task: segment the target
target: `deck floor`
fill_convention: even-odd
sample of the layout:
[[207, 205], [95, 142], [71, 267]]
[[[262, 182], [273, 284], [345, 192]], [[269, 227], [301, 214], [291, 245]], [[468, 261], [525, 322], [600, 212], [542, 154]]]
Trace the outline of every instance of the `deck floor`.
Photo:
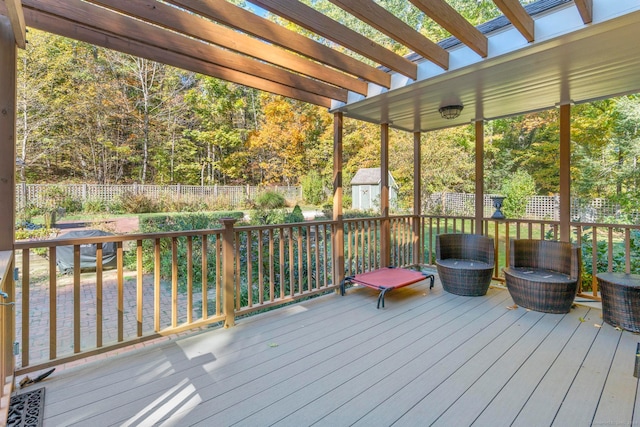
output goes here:
[[627, 425], [640, 424], [640, 411], [636, 411], [638, 380], [633, 375], [638, 336], [603, 324], [600, 310], [579, 306], [566, 315], [553, 315], [509, 308], [514, 304], [506, 291], [492, 288], [485, 297], [461, 297], [444, 292], [436, 280], [436, 288], [430, 291], [426, 282], [388, 293], [385, 309], [376, 310], [377, 293], [367, 288], [350, 289], [345, 297], [333, 294], [242, 320], [234, 328], [213, 330], [172, 340], [99, 361], [61, 370], [42, 383], [46, 388], [45, 426], [81, 425], [94, 427], [111, 425], [294, 426], [390, 426], [440, 425], [445, 426], [549, 426]]

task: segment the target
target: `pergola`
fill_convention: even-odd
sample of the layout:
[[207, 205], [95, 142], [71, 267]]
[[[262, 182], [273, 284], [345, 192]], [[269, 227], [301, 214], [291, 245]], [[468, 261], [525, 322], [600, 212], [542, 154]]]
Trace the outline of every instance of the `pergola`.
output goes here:
[[[249, 0], [254, 4], [370, 60], [376, 67], [319, 43], [224, 0], [6, 0], [0, 3], [0, 146], [0, 215], [5, 219], [0, 225], [0, 251], [14, 251], [16, 97], [17, 48], [25, 48], [27, 26], [328, 108], [334, 115], [334, 201], [333, 220], [338, 224], [333, 238], [342, 241], [342, 125], [344, 116], [375, 123], [381, 126], [381, 217], [389, 219], [388, 144], [390, 127], [414, 133], [414, 215], [420, 215], [420, 133], [474, 121], [476, 134], [476, 200], [483, 200], [483, 142], [484, 120], [560, 107], [560, 240], [570, 240], [570, 105], [640, 91], [640, 49], [634, 44], [640, 34], [640, 0], [542, 0], [524, 7], [516, 0], [493, 0], [504, 16], [475, 28], [443, 0], [409, 0], [453, 36], [437, 44], [425, 37], [371, 0], [330, 1], [414, 52], [402, 57], [296, 0]], [[381, 247], [382, 264], [389, 263], [389, 222], [382, 222]], [[335, 243], [334, 270], [338, 276], [344, 275], [342, 245]], [[464, 106], [460, 116], [450, 119], [440, 116], [439, 108], [452, 105]], [[482, 233], [483, 203], [475, 203], [475, 232]], [[6, 340], [13, 336], [8, 323], [3, 323], [1, 336]], [[12, 356], [0, 353], [3, 367]]]
[[[381, 124], [381, 169], [388, 171], [388, 127], [414, 132], [415, 215], [420, 215], [420, 133], [475, 121], [476, 139], [476, 200], [483, 200], [483, 121], [560, 106], [560, 240], [569, 240], [570, 204], [570, 105], [639, 91], [640, 52], [632, 41], [637, 38], [640, 26], [640, 0], [542, 0], [524, 7], [516, 0], [493, 0], [504, 16], [475, 28], [443, 0], [411, 0], [412, 4], [452, 34], [451, 38], [435, 44], [372, 0], [330, 1], [405, 46], [414, 53], [402, 57], [296, 0], [251, 0], [255, 4], [379, 65], [374, 67], [223, 0], [178, 0], [133, 2], [126, 0], [6, 0], [0, 7], [2, 15], [1, 92], [2, 112], [0, 133], [2, 140], [0, 193], [2, 214], [6, 219], [14, 216], [15, 113], [16, 47], [25, 47], [27, 26], [329, 108], [335, 114], [334, 159], [334, 221], [342, 220], [342, 120], [344, 116]], [[13, 221], [4, 221], [0, 229], [0, 249], [11, 250], [14, 236]], [[388, 217], [388, 174], [382, 173], [381, 214]], [[463, 105], [462, 114], [452, 120], [441, 117], [439, 108], [451, 105]], [[482, 203], [476, 203], [476, 230], [481, 233]], [[382, 239], [382, 254], [388, 253]]]

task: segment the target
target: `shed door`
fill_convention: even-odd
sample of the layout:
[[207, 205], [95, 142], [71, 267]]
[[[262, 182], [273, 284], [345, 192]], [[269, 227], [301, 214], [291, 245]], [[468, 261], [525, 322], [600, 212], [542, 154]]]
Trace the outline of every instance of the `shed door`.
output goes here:
[[360, 208], [364, 210], [367, 210], [371, 208], [370, 196], [370, 191], [369, 186], [362, 186], [360, 190]]

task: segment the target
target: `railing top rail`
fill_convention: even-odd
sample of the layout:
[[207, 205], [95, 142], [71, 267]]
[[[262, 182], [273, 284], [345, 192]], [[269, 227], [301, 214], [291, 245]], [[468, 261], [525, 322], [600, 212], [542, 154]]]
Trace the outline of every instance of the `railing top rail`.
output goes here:
[[326, 225], [330, 225], [334, 224], [334, 221], [306, 221], [304, 222], [290, 223], [270, 225], [261, 225], [239, 226], [233, 228], [237, 231], [245, 231], [268, 230], [272, 230], [286, 228], [309, 227], [319, 226]]
[[159, 238], [167, 238], [210, 235], [222, 233], [223, 229], [220, 228], [216, 229], [192, 230], [174, 232], [148, 233], [142, 233], [96, 237], [65, 239], [64, 238], [47, 240], [31, 241], [20, 241], [14, 243], [14, 249], [29, 249], [47, 247], [52, 247], [76, 245], [119, 242], [154, 239]]
[[640, 230], [640, 225], [629, 224], [607, 223], [601, 223], [579, 222], [571, 222], [571, 226], [591, 227], [618, 228], [622, 228]]

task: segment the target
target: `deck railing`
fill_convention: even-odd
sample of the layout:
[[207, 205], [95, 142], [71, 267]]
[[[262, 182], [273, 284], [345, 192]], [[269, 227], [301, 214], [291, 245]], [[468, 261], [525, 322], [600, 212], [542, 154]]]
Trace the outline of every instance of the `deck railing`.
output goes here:
[[[640, 225], [606, 224], [571, 222], [571, 241], [582, 247], [583, 277], [578, 296], [599, 300], [599, 294], [596, 274], [605, 271], [612, 272], [639, 273], [640, 265], [640, 255], [633, 245], [633, 232], [640, 233]], [[503, 280], [502, 268], [509, 264], [509, 240], [521, 238], [559, 240], [559, 221], [523, 220], [502, 220], [484, 219], [483, 224], [483, 234], [495, 239], [495, 262], [494, 279]], [[442, 233], [461, 232], [474, 233], [475, 223], [472, 217], [452, 217], [422, 216], [421, 239], [425, 251], [421, 263], [432, 265], [435, 261], [435, 235]]]
[[345, 275], [349, 276], [374, 270], [380, 267], [381, 258], [380, 255], [380, 234], [382, 218], [362, 218], [358, 219], [349, 219], [344, 221], [345, 259]]
[[[330, 221], [264, 226], [235, 226], [233, 219], [224, 219], [220, 229], [15, 243], [16, 261], [22, 276], [15, 292], [17, 327], [16, 331], [21, 350], [17, 374], [23, 373], [214, 323], [233, 325], [236, 317], [267, 309], [336, 289], [340, 280], [335, 273], [333, 244], [339, 222]], [[342, 222], [344, 241], [344, 274], [349, 276], [383, 267], [382, 230], [389, 228], [389, 264], [401, 267], [418, 264], [434, 266], [435, 260], [435, 236], [440, 233], [455, 232], [474, 233], [476, 224], [471, 217], [396, 216], [389, 218], [346, 219]], [[640, 255], [633, 251], [632, 239], [640, 226], [574, 223], [572, 227], [572, 240], [583, 247], [584, 275], [582, 296], [598, 299], [595, 275], [598, 271], [616, 271], [635, 272], [640, 262]], [[502, 268], [506, 266], [509, 258], [509, 240], [514, 238], [557, 239], [559, 226], [557, 221], [500, 220], [483, 220], [483, 233], [495, 239], [495, 279], [502, 280]], [[71, 274], [65, 275], [56, 271], [60, 246], [72, 246], [74, 259]], [[84, 273], [80, 268], [81, 249], [88, 245], [95, 245], [97, 260], [94, 271]], [[101, 260], [107, 245], [115, 246], [115, 266], [108, 270]], [[1, 284], [13, 300], [13, 286], [11, 281]], [[13, 307], [3, 306], [1, 315], [7, 315]], [[6, 349], [0, 349], [1, 354], [10, 357]]]
[[302, 298], [309, 297], [336, 287], [333, 280], [331, 240], [334, 225], [330, 222], [311, 222], [268, 226], [242, 227], [235, 228], [234, 282], [235, 286], [235, 315], [242, 315], [280, 305]]
[[6, 420], [8, 413], [11, 395], [14, 383], [14, 365], [13, 346], [15, 330], [14, 295], [13, 273], [14, 255], [12, 251], [0, 251], [0, 289], [3, 293], [0, 299], [0, 411], [0, 420]]
[[[17, 242], [15, 246], [22, 277], [17, 292], [19, 323], [17, 330], [21, 351], [18, 373], [27, 372], [214, 323], [233, 325], [235, 317], [266, 309], [333, 289], [331, 239], [334, 225], [330, 222], [319, 222], [258, 227], [234, 227], [234, 219], [225, 219], [223, 229], [27, 242]], [[73, 269], [68, 276], [57, 271], [58, 248], [62, 246], [73, 246]], [[92, 245], [96, 247], [96, 269], [91, 272], [81, 272], [81, 248]], [[106, 244], [115, 244], [115, 269], [106, 269], [101, 260]], [[47, 261], [42, 262], [35, 252], [46, 254]]]

